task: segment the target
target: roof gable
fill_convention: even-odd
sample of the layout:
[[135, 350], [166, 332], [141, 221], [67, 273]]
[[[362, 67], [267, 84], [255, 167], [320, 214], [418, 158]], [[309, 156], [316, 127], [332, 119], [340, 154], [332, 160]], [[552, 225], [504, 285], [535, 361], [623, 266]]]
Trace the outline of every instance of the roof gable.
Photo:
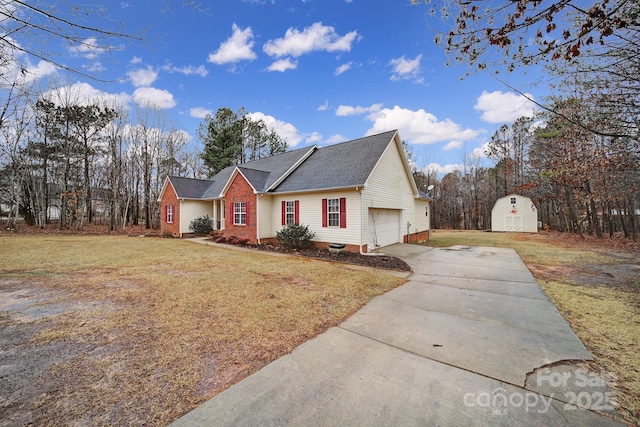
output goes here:
[[216, 197], [222, 197], [224, 193], [230, 184], [237, 171], [240, 171], [256, 192], [265, 192], [274, 184], [290, 173], [295, 169], [295, 166], [308, 157], [310, 153], [314, 151], [317, 147], [313, 146], [291, 151], [265, 158], [259, 159], [236, 166], [232, 166], [225, 169], [217, 174], [212, 178], [216, 183], [216, 190], [208, 192], [217, 194]]
[[[395, 150], [393, 154], [398, 156], [399, 159], [405, 172], [405, 177], [409, 182], [409, 184], [415, 197], [422, 197], [416, 183], [403, 147], [403, 144], [397, 132], [393, 136], [392, 142], [385, 148], [385, 152], [382, 153], [373, 169], [375, 170], [379, 165], [382, 161], [383, 157], [388, 150]], [[369, 180], [366, 181], [365, 186], [369, 185]], [[369, 178], [372, 177], [370, 173]]]
[[273, 190], [276, 192], [290, 192], [364, 186], [372, 171], [387, 147], [397, 132], [395, 130], [317, 149], [279, 185]]

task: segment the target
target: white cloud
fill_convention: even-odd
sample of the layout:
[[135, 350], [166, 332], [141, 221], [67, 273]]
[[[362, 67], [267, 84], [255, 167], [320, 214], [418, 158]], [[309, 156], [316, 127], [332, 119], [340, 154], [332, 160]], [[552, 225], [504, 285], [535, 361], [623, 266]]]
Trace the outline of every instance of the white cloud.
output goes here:
[[489, 142], [485, 142], [481, 147], [477, 147], [473, 149], [472, 154], [472, 156], [479, 158], [486, 158], [487, 156], [486, 151], [487, 153]]
[[136, 64], [142, 63], [142, 58], [135, 56], [130, 60], [130, 63], [135, 65]]
[[327, 144], [334, 144], [344, 142], [350, 140], [347, 137], [339, 134], [334, 134], [336, 135], [331, 135], [326, 141]]
[[336, 76], [339, 75], [343, 74], [344, 72], [349, 71], [352, 67], [352, 62], [350, 62], [337, 67], [334, 73]]
[[191, 108], [189, 111], [191, 117], [203, 119], [207, 117], [207, 115], [209, 115], [213, 116], [213, 112], [212, 110], [201, 107], [194, 107], [196, 108]]
[[341, 105], [337, 108], [336, 112], [336, 116], [347, 116], [376, 113], [381, 110], [383, 103], [379, 103], [377, 104], [373, 104], [369, 107], [355, 106], [351, 106]]
[[325, 111], [329, 109], [329, 105], [328, 100], [325, 100], [324, 104], [320, 105], [317, 109], [319, 111]]
[[406, 59], [404, 55], [400, 58], [392, 59], [389, 63], [393, 68], [393, 72], [391, 78], [392, 81], [407, 80], [414, 80], [418, 82], [423, 81], [420, 77], [422, 56], [421, 54], [412, 59]]
[[101, 62], [97, 61], [96, 61], [87, 67], [87, 70], [93, 73], [100, 73], [106, 70], [106, 69], [102, 64]]
[[281, 137], [286, 140], [289, 147], [295, 147], [301, 142], [303, 138], [295, 127], [295, 126], [290, 123], [279, 120], [272, 116], [259, 112], [249, 113], [248, 116], [253, 120], [262, 120], [268, 128], [273, 129]]
[[297, 61], [292, 61], [288, 58], [284, 59], [278, 60], [271, 64], [267, 69], [269, 71], [276, 71], [283, 72], [290, 69], [296, 69], [297, 67]]
[[263, 47], [264, 52], [268, 55], [277, 57], [290, 56], [297, 57], [315, 51], [324, 51], [328, 52], [343, 51], [350, 51], [353, 43], [358, 37], [358, 33], [354, 31], [340, 37], [332, 26], [325, 26], [321, 23], [317, 22], [306, 28], [302, 32], [294, 28], [289, 28], [286, 32], [284, 37], [273, 40], [269, 40]]
[[436, 116], [421, 109], [414, 111], [396, 106], [392, 109], [385, 108], [369, 115], [368, 119], [373, 122], [373, 126], [367, 131], [367, 135], [377, 134], [394, 129], [398, 129], [401, 137], [408, 142], [415, 144], [432, 144], [437, 142], [441, 142], [455, 140], [464, 141], [472, 139], [478, 136], [480, 132], [472, 129], [465, 129], [460, 125], [448, 119], [442, 120], [438, 120]]
[[311, 144], [319, 143], [323, 141], [323, 138], [321, 134], [317, 132], [313, 132], [312, 134], [306, 137], [305, 142]]
[[166, 63], [166, 64], [162, 66], [162, 70], [171, 73], [180, 73], [186, 75], [198, 75], [205, 78], [208, 74], [208, 70], [202, 65], [198, 66], [199, 67], [191, 66], [177, 67], [170, 63]]
[[347, 141], [349, 138], [339, 134], [335, 134], [326, 139], [318, 132], [312, 132], [311, 134], [305, 137], [305, 142], [308, 144], [316, 144], [322, 146], [330, 145], [333, 144]]
[[57, 104], [61, 105], [69, 100], [75, 104], [82, 105], [99, 104], [111, 106], [120, 105], [126, 108], [131, 100], [130, 96], [125, 93], [113, 94], [105, 92], [95, 88], [87, 83], [78, 82], [74, 84], [61, 87], [49, 91], [43, 96]]
[[528, 93], [523, 95], [519, 95], [512, 92], [505, 92], [497, 91], [491, 92], [483, 91], [478, 98], [474, 109], [482, 112], [481, 119], [489, 123], [501, 124], [506, 123], [510, 123], [523, 116], [532, 117], [535, 112], [535, 104], [526, 98], [534, 99], [532, 95]]
[[243, 30], [234, 23], [232, 26], [233, 34], [227, 41], [223, 42], [215, 53], [209, 54], [207, 61], [218, 65], [237, 62], [243, 60], [255, 60], [258, 56], [252, 51], [254, 44], [252, 30], [250, 26]]
[[458, 140], [454, 140], [444, 145], [442, 149], [445, 151], [453, 150], [454, 149], [458, 149], [463, 147], [463, 142]]
[[57, 69], [54, 65], [45, 61], [39, 61], [37, 66], [27, 66], [25, 69], [25, 73], [22, 74], [24, 80], [18, 80], [19, 82], [24, 84], [32, 82], [40, 79], [41, 78], [55, 74]]
[[464, 167], [462, 164], [453, 164], [441, 165], [437, 163], [431, 163], [424, 167], [423, 170], [433, 172], [440, 174], [446, 174], [457, 171], [462, 171]]
[[90, 59], [94, 59], [101, 54], [109, 49], [102, 47], [98, 46], [96, 38], [87, 38], [81, 42], [77, 46], [73, 46], [68, 49], [72, 52], [82, 54], [85, 58]]
[[175, 107], [176, 103], [171, 93], [165, 90], [149, 87], [140, 87], [134, 91], [133, 98], [137, 105], [144, 107], [153, 107], [161, 109], [169, 109]]
[[156, 80], [159, 74], [150, 65], [145, 69], [139, 69], [128, 72], [127, 75], [134, 87], [147, 87], [152, 85]]

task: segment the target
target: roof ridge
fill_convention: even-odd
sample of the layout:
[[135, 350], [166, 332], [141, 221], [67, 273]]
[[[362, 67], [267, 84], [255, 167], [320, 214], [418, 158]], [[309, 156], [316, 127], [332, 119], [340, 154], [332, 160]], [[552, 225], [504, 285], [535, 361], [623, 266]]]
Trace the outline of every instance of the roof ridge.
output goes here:
[[350, 143], [354, 143], [364, 139], [369, 138], [380, 136], [389, 133], [395, 133], [399, 130], [395, 129], [394, 129], [392, 130], [386, 131], [364, 136], [359, 138], [353, 139], [352, 139], [338, 143], [325, 146], [321, 147], [318, 147], [318, 149], [322, 149], [334, 147], [347, 144]]

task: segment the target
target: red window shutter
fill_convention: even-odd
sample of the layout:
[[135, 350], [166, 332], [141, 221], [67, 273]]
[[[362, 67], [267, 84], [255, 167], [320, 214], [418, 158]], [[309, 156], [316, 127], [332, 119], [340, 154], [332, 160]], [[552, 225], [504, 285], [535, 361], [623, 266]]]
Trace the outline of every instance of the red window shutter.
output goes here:
[[286, 201], [282, 201], [281, 204], [281, 225], [285, 226], [286, 224]]
[[235, 220], [234, 217], [235, 212], [234, 211], [234, 202], [230, 202], [229, 207], [230, 205], [229, 216], [229, 225], [233, 225]]
[[299, 225], [300, 221], [299, 220], [299, 201], [297, 200], [295, 200], [294, 205], [294, 221], [296, 225]]
[[168, 221], [168, 205], [165, 205], [164, 214], [164, 220], [166, 224]]
[[327, 199], [322, 199], [322, 227], [327, 227], [328, 225], [328, 206]]
[[246, 209], [246, 224], [248, 227], [251, 223], [250, 222], [250, 203], [248, 200], [245, 205]]
[[340, 228], [346, 228], [346, 198], [340, 198], [339, 202], [340, 204], [339, 211], [340, 209]]

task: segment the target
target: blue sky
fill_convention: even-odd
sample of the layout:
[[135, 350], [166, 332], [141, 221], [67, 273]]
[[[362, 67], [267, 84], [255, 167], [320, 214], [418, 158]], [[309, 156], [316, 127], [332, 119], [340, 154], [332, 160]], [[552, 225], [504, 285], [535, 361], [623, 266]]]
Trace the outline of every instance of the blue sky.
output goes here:
[[[106, 19], [101, 23], [117, 29], [121, 22], [130, 34], [145, 29], [149, 45], [123, 44], [116, 51], [105, 52], [98, 40], [86, 39], [82, 45], [61, 47], [59, 62], [98, 71], [97, 77], [111, 82], [103, 83], [73, 75], [69, 84], [91, 96], [118, 96], [133, 110], [136, 106], [153, 105], [165, 112], [173, 126], [188, 133], [191, 147], [201, 147], [196, 137], [196, 129], [207, 113], [214, 114], [220, 107], [245, 108], [255, 118], [261, 118], [287, 140], [290, 147], [298, 148], [314, 144], [323, 146], [397, 128], [402, 139], [413, 145], [419, 168], [428, 165], [443, 172], [449, 171], [461, 164], [464, 155], [473, 153], [482, 156], [482, 148], [498, 127], [532, 111], [533, 105], [492, 77], [488, 71], [462, 79], [466, 66], [446, 66], [447, 58], [443, 50], [433, 44], [436, 31], [446, 28], [438, 18], [429, 16], [425, 6], [412, 6], [409, 0], [318, 0], [264, 1], [234, 0], [203, 2], [199, 12], [177, 0], [155, 1], [128, 1], [104, 5]], [[531, 85], [535, 77], [514, 73], [499, 77], [539, 100], [542, 88]], [[43, 79], [61, 72], [31, 59], [32, 70]]]

